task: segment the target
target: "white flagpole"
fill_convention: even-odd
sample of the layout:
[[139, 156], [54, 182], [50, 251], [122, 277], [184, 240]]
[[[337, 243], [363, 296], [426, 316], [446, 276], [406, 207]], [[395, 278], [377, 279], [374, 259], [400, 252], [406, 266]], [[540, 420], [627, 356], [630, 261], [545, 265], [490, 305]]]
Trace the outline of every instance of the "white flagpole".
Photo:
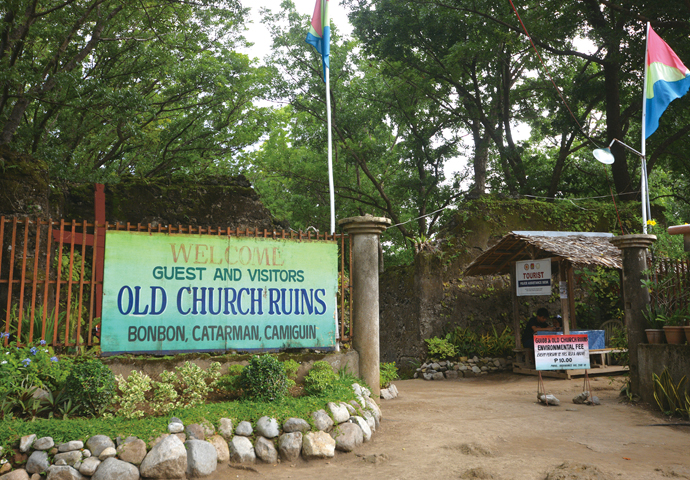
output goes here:
[[641, 199], [642, 211], [643, 233], [647, 235], [647, 212], [649, 203], [648, 196], [647, 174], [646, 169], [646, 162], [645, 158], [646, 154], [646, 103], [648, 56], [648, 44], [650, 24], [651, 23], [647, 22], [646, 30], [645, 49], [643, 84], [643, 96], [641, 134]]
[[335, 214], [334, 191], [334, 185], [332, 163], [332, 144], [331, 111], [330, 91], [329, 72], [330, 68], [325, 68], [326, 98], [327, 121], [328, 159], [329, 190], [330, 198], [330, 230], [331, 234], [335, 234]]

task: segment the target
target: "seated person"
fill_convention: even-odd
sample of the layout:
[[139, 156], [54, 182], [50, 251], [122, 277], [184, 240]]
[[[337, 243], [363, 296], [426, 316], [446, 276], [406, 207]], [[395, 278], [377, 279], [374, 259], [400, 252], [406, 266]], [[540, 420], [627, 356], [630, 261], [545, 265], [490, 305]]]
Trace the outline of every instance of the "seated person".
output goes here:
[[536, 332], [541, 331], [555, 331], [559, 329], [551, 326], [548, 322], [549, 318], [549, 311], [545, 308], [541, 308], [537, 310], [536, 315], [529, 320], [522, 335], [522, 343], [524, 348], [534, 348], [534, 342], [533, 338]]

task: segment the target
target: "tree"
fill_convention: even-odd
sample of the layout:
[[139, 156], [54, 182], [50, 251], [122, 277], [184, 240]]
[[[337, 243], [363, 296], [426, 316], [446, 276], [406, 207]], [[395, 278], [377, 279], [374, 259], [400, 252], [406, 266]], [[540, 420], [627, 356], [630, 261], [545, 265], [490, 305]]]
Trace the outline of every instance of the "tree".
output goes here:
[[133, 173], [143, 176], [160, 176], [177, 172], [196, 173], [209, 168], [220, 168], [240, 149], [255, 142], [261, 134], [265, 112], [252, 106], [252, 100], [261, 93], [261, 71], [253, 67], [247, 57], [234, 51], [246, 13], [235, 0], [142, 2], [127, 0], [9, 0], [1, 10], [0, 39], [0, 143], [47, 160], [53, 176], [104, 181]]

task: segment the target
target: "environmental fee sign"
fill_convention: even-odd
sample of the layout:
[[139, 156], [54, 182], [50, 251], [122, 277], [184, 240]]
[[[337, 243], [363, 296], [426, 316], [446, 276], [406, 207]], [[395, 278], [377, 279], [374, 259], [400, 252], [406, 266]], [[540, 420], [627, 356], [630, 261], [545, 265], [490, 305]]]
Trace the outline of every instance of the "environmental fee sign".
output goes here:
[[516, 262], [516, 280], [517, 296], [551, 295], [551, 258], [537, 260], [519, 261]]
[[145, 352], [154, 353], [167, 352], [303, 348], [329, 348], [335, 346], [335, 318], [337, 279], [337, 246], [334, 242], [276, 240], [249, 238], [157, 234], [111, 231], [107, 233], [105, 252], [103, 311], [101, 344], [103, 353]]
[[572, 335], [534, 335], [534, 341], [535, 363], [537, 370], [590, 369], [588, 338], [587, 334], [574, 334]]

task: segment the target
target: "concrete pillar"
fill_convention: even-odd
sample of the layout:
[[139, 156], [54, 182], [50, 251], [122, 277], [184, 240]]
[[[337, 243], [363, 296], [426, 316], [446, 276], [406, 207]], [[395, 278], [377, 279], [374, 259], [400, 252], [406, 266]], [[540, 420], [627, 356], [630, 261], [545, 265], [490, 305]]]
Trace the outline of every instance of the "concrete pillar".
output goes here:
[[633, 393], [640, 394], [639, 366], [637, 347], [647, 339], [644, 331], [647, 327], [646, 320], [643, 314], [650, 302], [650, 295], [648, 289], [643, 286], [642, 281], [650, 279], [648, 275], [647, 249], [656, 239], [656, 235], [640, 234], [617, 236], [609, 241], [619, 248], [622, 252], [624, 308], [625, 321], [628, 337], [629, 365], [630, 370], [631, 388]]
[[359, 353], [359, 375], [371, 388], [373, 394], [378, 396], [380, 392], [380, 379], [379, 375], [380, 363], [379, 324], [379, 237], [391, 224], [390, 219], [366, 215], [339, 220], [338, 224], [347, 233], [352, 236], [352, 251], [353, 271], [350, 272], [353, 289], [352, 303], [353, 309], [352, 327], [353, 333], [353, 348]]

